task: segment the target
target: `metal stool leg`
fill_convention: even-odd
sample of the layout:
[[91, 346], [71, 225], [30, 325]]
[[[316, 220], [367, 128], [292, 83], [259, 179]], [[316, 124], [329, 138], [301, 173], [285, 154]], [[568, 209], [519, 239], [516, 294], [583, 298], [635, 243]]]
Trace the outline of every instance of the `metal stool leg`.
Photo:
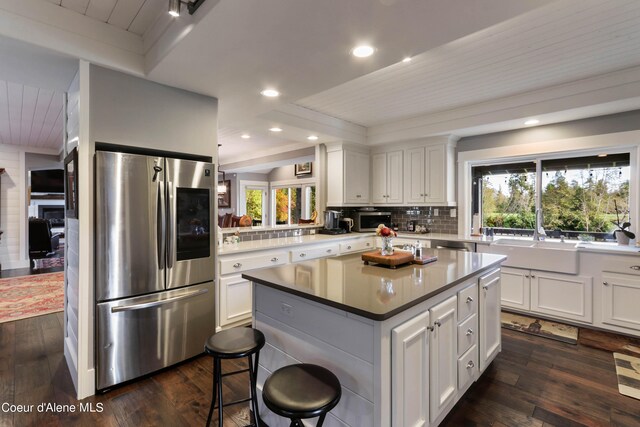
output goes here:
[[209, 412], [206, 425], [207, 427], [210, 425], [213, 413], [216, 400], [217, 383], [216, 378], [217, 380], [216, 371], [216, 359], [214, 358], [212, 359], [213, 375], [212, 398]]
[[216, 380], [218, 388], [218, 408], [219, 414], [218, 413], [219, 424], [218, 422], [219, 427], [223, 427], [223, 407], [222, 384], [222, 379], [221, 360], [216, 358]]
[[263, 425], [263, 423], [260, 417], [259, 412], [256, 389], [257, 387], [257, 373], [259, 358], [259, 351], [255, 355], [255, 360], [252, 360], [252, 355], [248, 356], [249, 371], [250, 387], [250, 396], [254, 414], [254, 418], [256, 427], [259, 427]]
[[321, 427], [323, 425], [326, 415], [327, 414], [322, 414], [319, 418], [318, 423], [317, 421], [316, 427]]

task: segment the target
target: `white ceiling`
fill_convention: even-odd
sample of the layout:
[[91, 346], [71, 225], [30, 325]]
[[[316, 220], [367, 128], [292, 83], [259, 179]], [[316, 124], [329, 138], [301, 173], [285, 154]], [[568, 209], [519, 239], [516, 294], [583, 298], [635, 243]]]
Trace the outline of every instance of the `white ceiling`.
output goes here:
[[111, 25], [138, 35], [143, 35], [168, 7], [168, 0], [45, 0], [61, 7], [72, 10], [86, 16]]
[[[522, 119], [534, 114], [548, 123], [640, 108], [640, 2], [636, 0], [365, 0], [283, 0], [271, 3], [260, 0], [208, 0], [196, 14], [170, 19], [166, 13], [167, 0], [24, 0], [0, 4], [0, 32], [103, 65], [177, 87], [217, 97], [220, 101], [219, 131], [222, 164], [310, 146], [306, 138], [310, 133], [320, 136], [319, 142], [341, 140], [371, 144], [379, 144], [444, 134], [467, 135], [522, 127]], [[370, 42], [378, 49], [372, 58], [353, 59], [350, 48], [361, 42]], [[258, 92], [271, 85], [282, 92], [280, 99], [264, 99]], [[269, 133], [268, 128], [277, 125], [285, 130], [279, 134]], [[407, 55], [414, 57], [410, 64], [399, 62]], [[248, 141], [239, 137], [245, 131], [253, 136]], [[29, 16], [34, 30], [26, 33]], [[48, 20], [54, 28], [49, 38]]]

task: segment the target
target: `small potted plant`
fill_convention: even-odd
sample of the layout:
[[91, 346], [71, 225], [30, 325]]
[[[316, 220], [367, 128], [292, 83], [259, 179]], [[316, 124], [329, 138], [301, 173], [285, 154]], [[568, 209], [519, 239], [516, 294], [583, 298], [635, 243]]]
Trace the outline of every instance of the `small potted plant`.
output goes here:
[[623, 221], [620, 220], [620, 211], [617, 206], [617, 203], [614, 199], [614, 204], [616, 215], [616, 221], [612, 222], [619, 228], [614, 231], [614, 235], [617, 241], [618, 245], [624, 246], [628, 246], [630, 242], [630, 239], [635, 239], [635, 234], [628, 230], [631, 225], [630, 221], [624, 222], [624, 218], [625, 214], [623, 212]]
[[387, 256], [388, 255], [393, 255], [394, 251], [393, 244], [393, 237], [397, 237], [397, 233], [391, 228], [385, 226], [384, 224], [380, 224], [376, 230], [376, 235], [382, 237], [381, 255]]

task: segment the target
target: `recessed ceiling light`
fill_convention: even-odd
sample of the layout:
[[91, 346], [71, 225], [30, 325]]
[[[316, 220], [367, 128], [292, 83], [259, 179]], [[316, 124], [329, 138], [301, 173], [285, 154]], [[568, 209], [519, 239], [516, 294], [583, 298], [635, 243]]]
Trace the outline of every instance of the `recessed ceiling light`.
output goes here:
[[248, 139], [252, 137], [248, 134], [243, 134], [242, 133], [241, 138], [246, 139]]
[[598, 154], [598, 157], [607, 157], [608, 154], [604, 153], [600, 154]]
[[269, 129], [272, 132], [281, 132], [282, 130], [282, 128], [277, 127], [273, 127]]
[[353, 55], [359, 58], [363, 58], [371, 56], [375, 51], [375, 50], [372, 46], [366, 45], [359, 45], [361, 46], [356, 46], [352, 51], [352, 55]]
[[405, 63], [411, 62], [412, 58], [410, 57], [406, 57], [401, 61]]
[[278, 97], [280, 94], [277, 90], [273, 89], [266, 89], [262, 91], [261, 90], [261, 94], [266, 97], [275, 98], [273, 97]]
[[539, 123], [540, 121], [537, 119], [530, 119], [526, 121], [525, 120], [524, 125], [529, 126], [535, 125]]
[[318, 136], [314, 135], [311, 135], [306, 138], [311, 141], [315, 141], [319, 139]]

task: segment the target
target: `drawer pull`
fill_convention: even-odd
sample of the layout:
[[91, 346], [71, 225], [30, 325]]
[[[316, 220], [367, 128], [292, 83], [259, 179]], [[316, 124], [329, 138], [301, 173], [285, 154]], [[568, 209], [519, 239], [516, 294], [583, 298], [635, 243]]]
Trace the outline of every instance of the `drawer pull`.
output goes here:
[[300, 252], [299, 257], [305, 257], [306, 255], [306, 253], [301, 253]]
[[353, 246], [349, 245], [347, 247], [348, 250], [352, 249], [352, 247]]
[[239, 268], [243, 265], [242, 264], [238, 262], [239, 263], [236, 263], [232, 266], [235, 268]]
[[528, 275], [523, 276], [526, 278], [527, 278], [531, 277]]
[[276, 257], [275, 257], [270, 260], [273, 262], [277, 262], [279, 259]]
[[434, 325], [440, 327], [441, 327], [441, 323], [440, 320], [436, 320], [435, 322], [434, 320]]
[[468, 296], [466, 300], [467, 303], [471, 303], [475, 300], [470, 296]]
[[532, 274], [531, 277], [531, 278], [535, 278], [536, 276]]
[[604, 286], [609, 286], [609, 282], [605, 281], [603, 283]]
[[466, 331], [466, 335], [468, 336], [473, 335], [474, 332], [472, 328], [470, 328]]
[[467, 365], [467, 369], [471, 369], [475, 367], [475, 365], [473, 361], [469, 361]]
[[368, 248], [371, 244], [370, 243], [366, 243], [366, 245]]
[[640, 265], [635, 265], [633, 266], [629, 267], [633, 270], [640, 271]]
[[427, 329], [430, 331], [434, 331], [434, 328], [436, 327], [432, 326], [427, 326]]
[[331, 253], [332, 251], [332, 249], [327, 249], [326, 251], [327, 253]]

